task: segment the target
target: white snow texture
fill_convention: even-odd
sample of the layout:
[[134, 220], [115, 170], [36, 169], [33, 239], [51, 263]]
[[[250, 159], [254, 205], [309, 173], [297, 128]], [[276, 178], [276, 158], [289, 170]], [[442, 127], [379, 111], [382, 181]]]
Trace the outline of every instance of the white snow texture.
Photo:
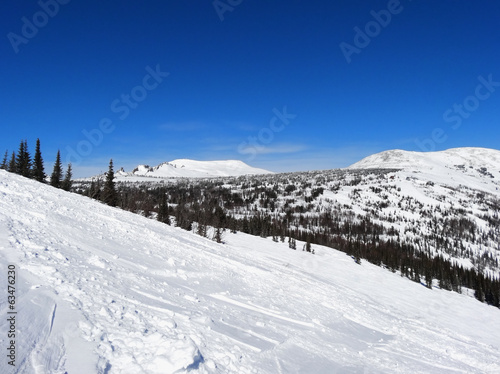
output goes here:
[[[313, 245], [316, 254], [290, 250], [287, 244], [243, 234], [224, 234], [224, 244], [219, 244], [188, 232], [8, 173], [0, 169], [0, 348], [0, 373], [7, 373], [289, 373], [500, 373], [500, 311], [469, 296], [436, 289], [430, 290], [401, 276], [365, 262], [359, 265], [343, 253], [329, 248]], [[6, 355], [8, 345], [7, 267], [10, 263], [16, 266], [16, 367], [9, 365]]]

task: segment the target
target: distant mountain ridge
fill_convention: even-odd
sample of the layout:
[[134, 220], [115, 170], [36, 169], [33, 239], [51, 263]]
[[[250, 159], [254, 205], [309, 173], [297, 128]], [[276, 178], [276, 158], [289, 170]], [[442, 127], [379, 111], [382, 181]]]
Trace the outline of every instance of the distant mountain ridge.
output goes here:
[[165, 178], [180, 178], [185, 177], [189, 178], [210, 177], [219, 177], [264, 174], [272, 174], [272, 172], [264, 169], [252, 167], [239, 160], [200, 161], [187, 159], [178, 159], [171, 161], [162, 163], [154, 167], [146, 165], [140, 165], [131, 172], [126, 172], [122, 169], [115, 174], [119, 179], [123, 178], [140, 177]]
[[465, 147], [433, 152], [415, 152], [400, 150], [389, 150], [369, 156], [350, 166], [346, 169], [400, 169], [407, 173], [413, 174], [418, 173], [421, 178], [426, 178], [431, 181], [454, 187], [465, 186], [493, 193], [498, 193], [500, 181], [500, 150], [483, 148]]
[[429, 152], [420, 152], [399, 150], [399, 149], [386, 151], [371, 155], [359, 161], [348, 167], [350, 169], [385, 168], [396, 168], [413, 169], [425, 167], [426, 168], [461, 165], [477, 167], [486, 167], [500, 169], [500, 151], [486, 148], [468, 147], [462, 148], [454, 148], [443, 151]]

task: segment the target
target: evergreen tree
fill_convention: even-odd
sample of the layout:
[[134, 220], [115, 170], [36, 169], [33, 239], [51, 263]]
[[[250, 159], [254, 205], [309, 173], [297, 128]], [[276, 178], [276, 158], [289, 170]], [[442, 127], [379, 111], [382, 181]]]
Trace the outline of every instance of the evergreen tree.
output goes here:
[[175, 208], [175, 225], [176, 227], [180, 227], [182, 228], [184, 220], [183, 211], [183, 206], [181, 201]]
[[12, 173], [16, 173], [17, 171], [16, 156], [15, 152], [12, 152], [11, 158], [9, 162], [8, 171]]
[[56, 159], [51, 177], [50, 183], [53, 187], [60, 188], [61, 188], [62, 172], [62, 166], [61, 162], [60, 151], [58, 150], [57, 154]]
[[70, 190], [72, 186], [72, 166], [70, 162], [68, 165], [64, 180], [62, 181], [61, 188], [66, 191], [70, 191]]
[[0, 165], [0, 169], [6, 170], [8, 167], [8, 162], [7, 164], [8, 156], [8, 149], [5, 153], [4, 157], [1, 164]]
[[475, 290], [475, 291], [474, 295], [476, 299], [482, 302], [485, 302], [485, 295], [479, 279], [478, 281]]
[[162, 190], [162, 194], [159, 205], [157, 219], [159, 221], [168, 224], [170, 224], [170, 218], [168, 212], [168, 205], [166, 197], [166, 191]]
[[24, 141], [21, 141], [18, 152], [16, 156], [16, 161], [15, 159], [16, 167], [16, 172], [17, 174], [21, 174], [22, 172], [22, 168], [24, 161]]
[[28, 150], [28, 144], [26, 139], [24, 142], [24, 154], [23, 175], [27, 177], [32, 177], [32, 159], [30, 154]]
[[433, 279], [432, 274], [432, 270], [430, 267], [431, 265], [429, 264], [425, 269], [425, 279], [427, 288], [432, 289], [432, 281]]
[[221, 228], [217, 227], [215, 230], [213, 238], [213, 240], [217, 242], [218, 243], [222, 243], [222, 232]]
[[305, 251], [307, 252], [311, 252], [311, 244], [309, 236], [308, 237], [308, 238], [305, 245]]
[[25, 140], [20, 142], [19, 151], [16, 160], [16, 172], [21, 175], [25, 177], [30, 177], [31, 173], [31, 158], [28, 149], [27, 141]]
[[203, 237], [207, 237], [207, 225], [201, 222], [199, 222], [197, 228], [197, 234]]
[[101, 190], [101, 180], [100, 178], [96, 181], [93, 179], [92, 179], [90, 187], [88, 191], [88, 197], [92, 198], [93, 199], [100, 200]]
[[37, 139], [34, 159], [33, 170], [33, 175], [34, 179], [40, 182], [44, 183], [45, 181], [46, 175], [44, 171], [43, 161], [40, 148], [40, 141], [41, 140]]
[[421, 282], [420, 275], [418, 271], [415, 271], [413, 279], [415, 282], [419, 283]]
[[231, 220], [229, 222], [229, 229], [231, 233], [236, 234], [237, 232], [237, 223], [236, 219], [233, 218], [235, 217], [231, 217]]
[[108, 205], [115, 207], [118, 202], [118, 196], [115, 185], [114, 179], [113, 162], [111, 158], [108, 171], [106, 175], [106, 179], [101, 197], [101, 201]]

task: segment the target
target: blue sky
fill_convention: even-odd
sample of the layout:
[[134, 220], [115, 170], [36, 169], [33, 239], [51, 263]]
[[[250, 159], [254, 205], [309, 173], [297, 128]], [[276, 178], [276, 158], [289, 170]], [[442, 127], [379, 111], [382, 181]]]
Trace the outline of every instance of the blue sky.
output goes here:
[[41, 140], [46, 166], [49, 170], [59, 148], [65, 163], [72, 161], [76, 176], [87, 176], [106, 170], [109, 159], [128, 170], [143, 162], [152, 165], [179, 158], [205, 160], [236, 159], [277, 172], [343, 167], [373, 153], [395, 148], [422, 151], [472, 146], [500, 149], [500, 31], [498, 27], [499, 1], [405, 0], [377, 1], [231, 0], [204, 1], [184, 0], [131, 2], [80, 0], [3, 1], [0, 7], [1, 45], [0, 152], [17, 150], [20, 139], [27, 139], [32, 152], [37, 137]]

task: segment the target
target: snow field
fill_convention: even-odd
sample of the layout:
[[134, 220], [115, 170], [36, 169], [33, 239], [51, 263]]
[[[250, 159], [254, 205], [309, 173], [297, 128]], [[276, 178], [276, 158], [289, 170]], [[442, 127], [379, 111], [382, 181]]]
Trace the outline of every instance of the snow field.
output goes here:
[[[365, 262], [360, 265], [341, 252], [313, 245], [317, 255], [288, 249], [288, 244], [242, 234], [224, 234], [225, 244], [220, 244], [184, 231], [13, 175], [0, 170], [0, 277], [6, 279], [7, 263], [17, 265], [18, 352], [16, 369], [12, 370], [4, 359], [0, 359], [0, 372], [9, 373], [267, 373], [500, 373], [500, 312], [467, 296], [436, 289], [432, 290]], [[0, 297], [0, 346], [6, 345], [6, 296]]]

